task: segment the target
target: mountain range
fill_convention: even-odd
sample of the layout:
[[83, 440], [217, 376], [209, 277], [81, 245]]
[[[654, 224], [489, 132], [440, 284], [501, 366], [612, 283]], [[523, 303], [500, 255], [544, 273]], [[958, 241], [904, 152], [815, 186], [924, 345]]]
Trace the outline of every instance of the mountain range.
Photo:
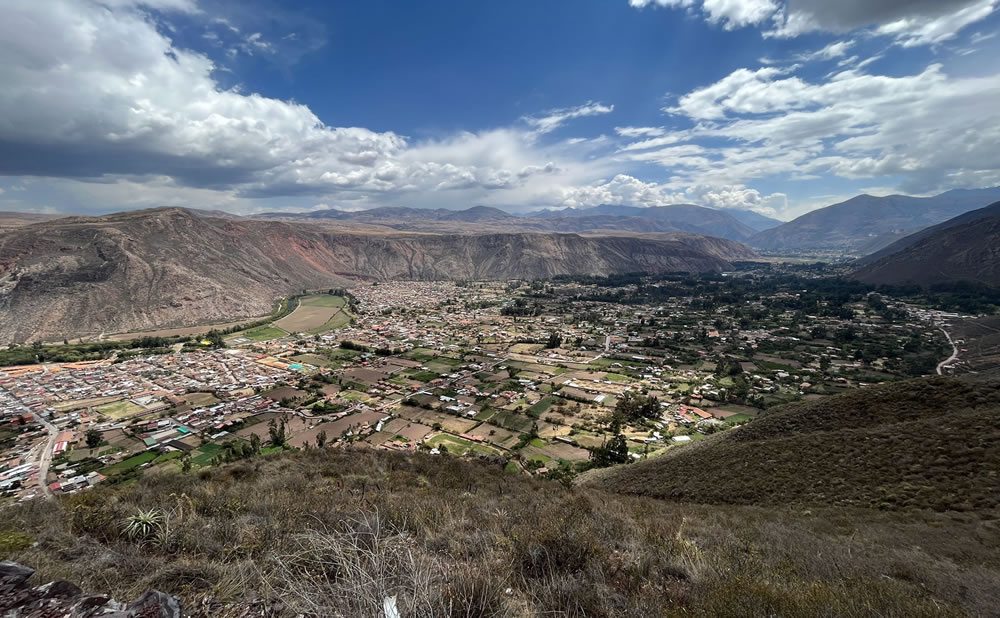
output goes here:
[[254, 217], [268, 219], [321, 221], [367, 225], [402, 231], [448, 232], [469, 233], [468, 224], [476, 224], [475, 232], [549, 232], [605, 234], [609, 232], [650, 233], [690, 233], [739, 241], [746, 240], [761, 230], [781, 223], [750, 211], [720, 210], [691, 205], [675, 205], [649, 208], [617, 205], [603, 205], [590, 208], [535, 211], [521, 216], [511, 214], [497, 208], [482, 206], [461, 210], [384, 207], [360, 211], [346, 211], [332, 208], [303, 213], [264, 213]]
[[929, 226], [937, 224], [1000, 199], [1000, 186], [988, 189], [954, 190], [932, 197], [914, 197], [899, 195], [880, 197], [861, 195], [840, 203], [809, 212], [785, 224], [758, 233], [745, 241], [752, 247], [770, 250], [831, 250], [855, 253], [869, 253], [877, 251], [901, 238]]
[[853, 278], [870, 283], [885, 284], [916, 283], [925, 286], [963, 281], [1000, 287], [1000, 201], [989, 206], [969, 212], [901, 239], [878, 252], [857, 261], [859, 267], [853, 274]]
[[165, 208], [93, 217], [67, 217], [20, 227], [0, 234], [0, 340], [21, 342], [237, 320], [270, 313], [275, 298], [308, 288], [334, 287], [358, 280], [536, 279], [562, 274], [602, 275], [641, 271], [705, 272], [725, 269], [731, 260], [755, 255], [739, 243], [684, 234], [658, 238], [590, 236], [544, 233], [428, 234], [343, 232], [325, 226], [281, 221], [214, 217], [179, 208]]

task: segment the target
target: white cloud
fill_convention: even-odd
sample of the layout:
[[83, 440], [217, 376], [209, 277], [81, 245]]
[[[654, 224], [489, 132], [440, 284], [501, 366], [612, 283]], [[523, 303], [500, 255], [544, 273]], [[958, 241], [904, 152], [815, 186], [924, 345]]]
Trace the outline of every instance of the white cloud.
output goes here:
[[613, 111], [614, 106], [589, 101], [582, 105], [574, 107], [549, 110], [542, 116], [527, 116], [522, 119], [539, 135], [549, 133], [561, 127], [569, 120], [579, 118], [607, 114]]
[[651, 5], [685, 9], [692, 12], [699, 10], [709, 23], [721, 23], [727, 29], [749, 26], [769, 27], [766, 36], [791, 37], [814, 31], [848, 32], [858, 28], [874, 27], [876, 33], [893, 37], [904, 46], [931, 44], [950, 39], [965, 27], [989, 16], [996, 8], [999, 0], [628, 0], [631, 6], [639, 8]]
[[796, 57], [799, 61], [830, 60], [845, 56], [848, 50], [852, 48], [856, 43], [852, 40], [844, 40], [831, 43], [823, 48], [811, 53], [801, 54]]
[[615, 132], [620, 136], [632, 138], [641, 137], [651, 137], [662, 136], [666, 131], [661, 127], [615, 127]]
[[[14, 0], [6, 4], [0, 27], [0, 137], [0, 174], [102, 180], [124, 203], [142, 204], [176, 195], [180, 199], [205, 199], [205, 195], [182, 190], [217, 191], [232, 198], [313, 195], [350, 199], [411, 195], [415, 201], [434, 203], [482, 198], [492, 191], [506, 191], [511, 201], [530, 202], [560, 183], [588, 183], [607, 176], [609, 163], [592, 156], [596, 149], [609, 147], [601, 138], [541, 145], [537, 139], [574, 119], [610, 113], [614, 106], [592, 102], [523, 119], [527, 127], [459, 134], [418, 143], [392, 132], [376, 132], [365, 128], [327, 126], [305, 105], [220, 88], [212, 74], [218, 68], [208, 57], [177, 46], [159, 30], [145, 8], [154, 3], [159, 10], [198, 10], [194, 5], [178, 0], [116, 0], [111, 5], [93, 0], [53, 0], [42, 5], [32, 0]], [[267, 50], [269, 44], [255, 31], [244, 39], [255, 50]], [[136, 194], [142, 184], [150, 186], [145, 203]], [[225, 29], [240, 32], [230, 21], [216, 20]]]
[[[814, 82], [772, 67], [738, 70], [715, 83], [684, 95], [668, 111], [693, 123], [693, 128], [652, 139], [635, 141], [620, 151], [635, 160], [660, 164], [671, 172], [670, 187], [718, 183], [736, 185], [774, 176], [787, 182], [829, 176], [853, 180], [900, 176], [903, 190], [918, 193], [961, 186], [1000, 185], [1000, 106], [1000, 80], [997, 75], [978, 77], [951, 77], [936, 63], [917, 74], [900, 76], [871, 75], [856, 69], [839, 72], [824, 80]], [[698, 148], [704, 140], [711, 140], [712, 149]]]
[[651, 5], [673, 8], [683, 8], [693, 11], [695, 7], [700, 7], [707, 21], [714, 24], [722, 24], [726, 29], [730, 29], [759, 24], [769, 19], [779, 8], [779, 4], [774, 0], [629, 0], [631, 6], [641, 8]]
[[702, 185], [690, 187], [682, 191], [673, 191], [667, 186], [653, 182], [646, 182], [625, 174], [618, 174], [609, 181], [590, 186], [563, 189], [560, 202], [563, 206], [586, 207], [604, 204], [624, 204], [650, 207], [692, 203], [713, 208], [753, 210], [772, 217], [787, 206], [786, 195], [779, 193], [764, 196], [759, 191], [739, 185]]

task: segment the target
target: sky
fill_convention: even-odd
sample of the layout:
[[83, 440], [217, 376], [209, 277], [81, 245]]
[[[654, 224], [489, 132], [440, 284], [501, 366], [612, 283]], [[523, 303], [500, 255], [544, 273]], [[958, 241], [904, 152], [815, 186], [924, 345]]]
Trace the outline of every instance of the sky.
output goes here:
[[605, 204], [652, 206], [679, 203], [750, 210], [785, 220], [861, 193], [925, 195], [1000, 183], [1000, 0], [427, 0], [311, 0], [2, 0], [0, 15], [0, 210], [91, 214], [163, 206], [183, 206], [244, 214], [336, 208], [354, 210], [382, 206], [462, 208], [485, 204], [514, 212]]

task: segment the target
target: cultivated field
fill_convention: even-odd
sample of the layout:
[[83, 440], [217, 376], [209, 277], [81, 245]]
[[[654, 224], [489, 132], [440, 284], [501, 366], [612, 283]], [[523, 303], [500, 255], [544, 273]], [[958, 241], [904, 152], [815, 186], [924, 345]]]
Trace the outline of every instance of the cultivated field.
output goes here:
[[95, 408], [95, 410], [103, 415], [113, 419], [125, 418], [143, 412], [146, 408], [127, 400], [124, 400], [108, 404]]
[[306, 297], [300, 300], [299, 304], [291, 314], [273, 323], [274, 326], [290, 333], [302, 333], [318, 334], [341, 327], [350, 322], [350, 317], [345, 311], [346, 299], [340, 296], [318, 295]]

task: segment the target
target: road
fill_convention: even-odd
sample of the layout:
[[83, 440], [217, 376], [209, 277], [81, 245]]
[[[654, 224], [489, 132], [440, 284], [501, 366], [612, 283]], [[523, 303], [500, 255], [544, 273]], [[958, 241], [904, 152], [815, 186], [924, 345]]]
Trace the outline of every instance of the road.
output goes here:
[[938, 364], [936, 371], [938, 375], [943, 375], [943, 368], [958, 360], [958, 348], [948, 332], [940, 326], [939, 329], [946, 337], [949, 343], [953, 348], [953, 352], [950, 357]]
[[[53, 451], [59, 431], [55, 426], [46, 419], [35, 413], [34, 418], [45, 427], [49, 435], [48, 439], [42, 448], [42, 451], [39, 458], [39, 480], [41, 487], [43, 496], [49, 499], [53, 499], [54, 495], [46, 481], [49, 469], [51, 465], [53, 455]], [[49, 373], [49, 366], [43, 364], [43, 373]]]
[[57, 428], [47, 420], [36, 414], [35, 418], [45, 427], [49, 434], [49, 438], [43, 447], [39, 460], [39, 479], [42, 490], [43, 496], [50, 499], [55, 497], [53, 493], [46, 482], [48, 472], [52, 461], [53, 453], [53, 449], [56, 443], [56, 439], [59, 433]]

